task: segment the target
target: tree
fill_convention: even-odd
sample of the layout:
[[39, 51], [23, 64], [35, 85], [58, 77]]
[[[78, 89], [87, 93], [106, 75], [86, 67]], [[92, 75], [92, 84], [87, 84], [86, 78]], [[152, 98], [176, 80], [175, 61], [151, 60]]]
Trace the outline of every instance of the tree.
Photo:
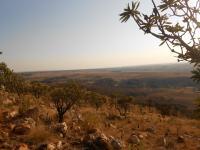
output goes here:
[[22, 94], [26, 92], [27, 92], [26, 89], [26, 83], [24, 79], [19, 75], [15, 73], [9, 68], [7, 66], [5, 63], [0, 63], [0, 81], [1, 87], [3, 87], [6, 91], [16, 93], [20, 96]]
[[153, 8], [151, 14], [144, 14], [139, 11], [138, 10], [140, 2], [132, 2], [131, 6], [128, 4], [127, 8], [125, 8], [123, 13], [120, 14], [122, 22], [126, 22], [131, 16], [138, 26], [140, 30], [141, 30], [146, 34], [150, 34], [155, 37], [161, 40], [161, 45], [166, 44], [171, 51], [177, 55], [178, 61], [187, 61], [195, 66], [193, 73], [195, 75], [192, 77], [195, 81], [200, 79], [200, 37], [199, 38], [200, 24], [199, 18], [200, 16], [200, 0], [161, 0], [161, 4], [157, 5], [154, 0], [152, 0]]
[[94, 92], [89, 92], [87, 97], [89, 98], [89, 103], [96, 108], [97, 112], [99, 109], [105, 102], [106, 101], [105, 96], [102, 95], [98, 93]]
[[131, 105], [133, 102], [133, 97], [129, 96], [122, 96], [124, 97], [120, 97], [116, 98], [115, 108], [117, 109], [121, 116], [127, 117], [128, 112], [130, 111]]
[[30, 87], [28, 88], [30, 88], [30, 92], [36, 97], [34, 98], [39, 98], [46, 93], [46, 92], [48, 88], [47, 86], [37, 81], [34, 81], [30, 83]]
[[79, 85], [80, 84], [74, 83], [76, 82], [71, 82], [66, 86], [62, 88], [56, 88], [52, 91], [51, 96], [52, 101], [53, 101], [57, 111], [58, 115], [58, 120], [59, 122], [63, 122], [64, 116], [64, 114], [74, 106], [80, 99], [81, 101], [82, 95], [82, 91]]

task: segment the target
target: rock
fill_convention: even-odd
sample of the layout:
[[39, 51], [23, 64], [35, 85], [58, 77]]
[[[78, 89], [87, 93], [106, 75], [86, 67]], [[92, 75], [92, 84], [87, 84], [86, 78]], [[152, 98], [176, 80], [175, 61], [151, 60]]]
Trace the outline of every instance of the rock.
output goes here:
[[154, 127], [150, 127], [145, 130], [148, 132], [154, 134], [155, 132], [155, 128]]
[[57, 146], [56, 144], [56, 148], [59, 150], [62, 149], [62, 141], [58, 141]]
[[165, 146], [167, 146], [167, 141], [165, 137], [163, 139], [163, 146], [167, 147]]
[[138, 139], [143, 139], [145, 137], [141, 134], [140, 133], [138, 137], [140, 138]]
[[2, 104], [7, 105], [12, 105], [13, 103], [13, 101], [7, 98], [7, 99], [4, 100], [3, 99]]
[[25, 118], [23, 122], [23, 124], [26, 124], [31, 126], [31, 128], [35, 127], [36, 125], [36, 123], [34, 119], [30, 118]]
[[110, 148], [111, 146], [107, 138], [108, 137], [102, 137], [100, 136], [96, 138], [94, 142], [94, 144], [99, 148], [97, 149], [106, 150], [112, 149]]
[[109, 127], [110, 127], [114, 129], [118, 128], [117, 127], [111, 123], [110, 122]]
[[0, 144], [0, 149], [5, 150], [9, 150], [13, 149], [14, 146], [12, 144], [5, 142]]
[[111, 145], [114, 150], [121, 150], [123, 146], [121, 142], [119, 140], [115, 139], [111, 136], [110, 138], [111, 140]]
[[1, 131], [0, 132], [0, 143], [6, 142], [8, 139], [9, 134], [7, 132]]
[[6, 111], [2, 113], [3, 115], [4, 120], [6, 120], [6, 121], [11, 119], [17, 116], [18, 114], [18, 112], [14, 110], [12, 111]]
[[182, 136], [178, 136], [177, 141], [179, 143], [184, 143], [185, 141], [184, 137]]
[[47, 144], [46, 143], [44, 144], [45, 143], [41, 144], [38, 146], [37, 146], [36, 150], [47, 150]]
[[13, 130], [13, 133], [20, 135], [28, 134], [30, 132], [31, 126], [29, 125], [23, 124], [19, 124], [21, 125], [16, 125]]
[[27, 111], [22, 114], [22, 116], [26, 117], [27, 118], [32, 118], [36, 120], [37, 120], [37, 119], [39, 115], [39, 109], [36, 107], [32, 108], [31, 108], [27, 110]]
[[47, 145], [47, 150], [55, 150], [56, 148], [56, 146], [54, 144], [50, 143], [48, 144]]
[[111, 145], [109, 140], [104, 133], [100, 133], [100, 134], [95, 133], [93, 134], [89, 134], [84, 137], [82, 141], [83, 145], [87, 148], [85, 149], [94, 150], [109, 150], [111, 149]]
[[147, 133], [143, 132], [141, 133], [139, 133], [138, 136], [140, 139], [144, 139], [144, 138], [148, 137]]
[[19, 144], [16, 148], [15, 150], [29, 150], [28, 145], [26, 144]]
[[62, 133], [64, 136], [66, 133], [68, 128], [65, 122], [61, 123], [57, 123], [57, 124], [53, 126], [54, 131], [57, 132]]
[[96, 133], [100, 133], [100, 130], [97, 128], [91, 128], [87, 130], [87, 133], [90, 134]]
[[135, 135], [134, 134], [130, 136], [128, 140], [129, 143], [134, 144], [139, 144], [140, 143], [140, 139]]

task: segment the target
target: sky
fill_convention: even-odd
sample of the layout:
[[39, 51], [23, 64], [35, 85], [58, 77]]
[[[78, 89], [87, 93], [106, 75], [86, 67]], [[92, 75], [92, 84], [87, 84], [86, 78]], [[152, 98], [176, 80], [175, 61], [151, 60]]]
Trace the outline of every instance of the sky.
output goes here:
[[[169, 63], [173, 63], [177, 61], [173, 54], [168, 49], [166, 46], [159, 47], [159, 40], [156, 39], [149, 35], [144, 35], [142, 31], [139, 30], [133, 20], [130, 20], [126, 23], [120, 23], [119, 19], [119, 15], [131, 0], [47, 0], [0, 0], [0, 50], [4, 52], [0, 57], [1, 61], [6, 62], [10, 68], [14, 69], [14, 71], [31, 71], [54, 70], [87, 69], [85, 68], [99, 68], [123, 66], [131, 66], [148, 64]], [[151, 0], [141, 0], [141, 11], [151, 10]]]

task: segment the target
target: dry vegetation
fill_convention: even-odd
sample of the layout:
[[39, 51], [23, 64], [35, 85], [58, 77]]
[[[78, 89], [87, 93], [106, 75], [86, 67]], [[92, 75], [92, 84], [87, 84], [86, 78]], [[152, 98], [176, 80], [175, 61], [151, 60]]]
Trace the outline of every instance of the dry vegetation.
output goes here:
[[[138, 150], [147, 149], [155, 150], [160, 149], [182, 149], [195, 150], [200, 148], [200, 121], [198, 120], [172, 116], [162, 116], [154, 107], [145, 107], [138, 105], [132, 105], [127, 117], [121, 116], [115, 108], [107, 102], [101, 108], [97, 110], [91, 105], [86, 103], [73, 107], [70, 111], [65, 114], [63, 124], [58, 124], [57, 122], [56, 111], [51, 102], [47, 103], [45, 101], [35, 102], [36, 100], [33, 96], [29, 95], [29, 100], [31, 104], [30, 108], [25, 110], [24, 115], [20, 115], [18, 111], [20, 107], [25, 107], [13, 102], [17, 100], [17, 95], [11, 95], [5, 92], [1, 92], [1, 110], [0, 114], [1, 118], [0, 127], [1, 130], [0, 135], [1, 149], [9, 149], [26, 147], [28, 149], [46, 149], [44, 148], [50, 149], [54, 146], [54, 149], [67, 149], [71, 150], [78, 149], [98, 149], [96, 150], [105, 149], [120, 149], [129, 150], [140, 149]], [[35, 108], [40, 111], [36, 114], [33, 110], [34, 115], [29, 112]], [[4, 102], [9, 99], [13, 101], [9, 104]], [[25, 124], [23, 120], [28, 120]]]

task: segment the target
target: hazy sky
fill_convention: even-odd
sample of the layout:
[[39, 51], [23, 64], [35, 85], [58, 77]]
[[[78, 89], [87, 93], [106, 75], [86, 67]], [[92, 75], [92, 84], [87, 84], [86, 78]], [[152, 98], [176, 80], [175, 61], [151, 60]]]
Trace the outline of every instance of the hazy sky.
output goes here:
[[[127, 0], [0, 0], [0, 47], [3, 51], [3, 54], [0, 59], [5, 62], [16, 71], [45, 70], [75, 69], [88, 68], [110, 67], [119, 66], [128, 66], [146, 64], [151, 64], [171, 62], [176, 62], [176, 58], [174, 58], [172, 53], [165, 47], [159, 47], [159, 41], [150, 36], [145, 36], [132, 21], [124, 24], [120, 23], [119, 19], [119, 15], [122, 11], [129, 1]], [[141, 0], [143, 10], [151, 9], [150, 0]]]

